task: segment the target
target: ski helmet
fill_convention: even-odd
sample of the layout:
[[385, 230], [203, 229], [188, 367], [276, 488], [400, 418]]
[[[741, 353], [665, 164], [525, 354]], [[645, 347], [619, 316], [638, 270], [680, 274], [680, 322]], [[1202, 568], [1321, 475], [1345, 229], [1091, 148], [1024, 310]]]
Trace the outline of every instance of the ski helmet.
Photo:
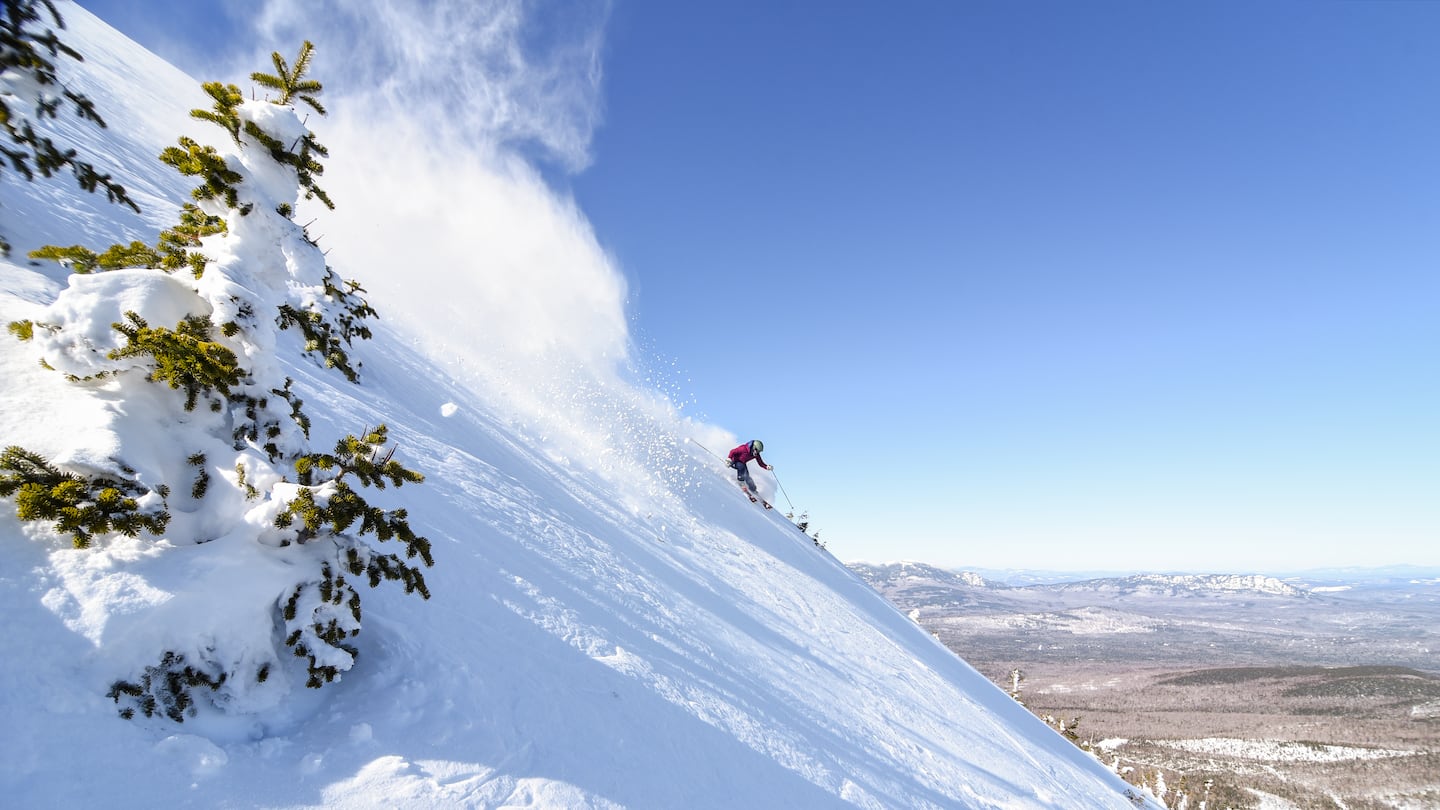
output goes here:
[[751, 448], [752, 452], [757, 454], [762, 452], [764, 448], [763, 442], [759, 440], [752, 440], [751, 444]]

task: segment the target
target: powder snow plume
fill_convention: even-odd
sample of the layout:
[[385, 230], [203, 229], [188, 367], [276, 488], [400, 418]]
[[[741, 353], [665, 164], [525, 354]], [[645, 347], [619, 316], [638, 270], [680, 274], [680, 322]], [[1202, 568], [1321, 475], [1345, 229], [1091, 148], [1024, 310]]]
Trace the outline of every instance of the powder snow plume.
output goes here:
[[[305, 5], [271, 2], [250, 19], [263, 43], [314, 40], [321, 65], [345, 65], [324, 78], [332, 116], [314, 125], [332, 154], [323, 184], [341, 204], [317, 230], [338, 273], [359, 279], [427, 353], [474, 392], [560, 456], [629, 476], [647, 476], [690, 433], [703, 433], [722, 445], [735, 438], [723, 431], [686, 424], [664, 396], [629, 384], [633, 351], [626, 318], [626, 281], [573, 201], [550, 187], [534, 161], [573, 171], [587, 165], [590, 136], [600, 117], [600, 52], [609, 5], [592, 3], [445, 2], [414, 4], [366, 0]], [[625, 431], [610, 429], [622, 411]]]

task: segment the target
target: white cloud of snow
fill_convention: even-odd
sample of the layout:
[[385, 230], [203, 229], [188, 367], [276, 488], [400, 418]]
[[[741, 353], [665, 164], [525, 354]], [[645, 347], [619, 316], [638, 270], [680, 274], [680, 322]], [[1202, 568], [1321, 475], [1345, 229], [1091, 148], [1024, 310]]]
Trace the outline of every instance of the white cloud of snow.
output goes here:
[[331, 153], [319, 182], [337, 203], [335, 212], [318, 211], [314, 232], [342, 277], [361, 279], [385, 320], [401, 322], [426, 354], [440, 362], [480, 397], [550, 443], [557, 455], [607, 466], [625, 450], [613, 436], [586, 434], [587, 415], [623, 400], [637, 422], [669, 417], [671, 406], [622, 382], [632, 351], [626, 312], [627, 283], [572, 200], [553, 189], [530, 161], [535, 157], [573, 172], [588, 163], [590, 138], [601, 110], [599, 58], [608, 3], [437, 2], [423, 5], [368, 0], [314, 4], [267, 3], [254, 18], [263, 52], [251, 62], [268, 65], [270, 48], [289, 58], [305, 38], [317, 45], [312, 75], [324, 83], [329, 117], [308, 122]]
[[269, 0], [254, 18], [263, 48], [294, 49], [303, 38], [315, 42], [322, 58], [343, 60], [344, 74], [327, 83], [327, 92], [368, 99], [377, 115], [401, 110], [473, 145], [492, 145], [508, 150], [522, 145], [537, 148], [572, 171], [588, 165], [590, 137], [600, 118], [600, 59], [608, 2], [544, 2], [445, 0], [420, 4], [390, 0], [329, 0], [301, 5]]

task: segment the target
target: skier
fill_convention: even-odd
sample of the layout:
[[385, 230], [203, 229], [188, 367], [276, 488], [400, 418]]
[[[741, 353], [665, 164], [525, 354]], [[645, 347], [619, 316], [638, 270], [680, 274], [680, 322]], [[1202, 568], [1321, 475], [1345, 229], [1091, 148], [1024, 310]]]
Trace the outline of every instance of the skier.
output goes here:
[[[748, 462], [753, 459], [764, 469], [769, 470], [774, 468], [766, 464], [760, 454], [763, 450], [763, 443], [759, 440], [753, 440], [736, 447], [729, 452], [729, 466], [736, 470], [738, 481], [743, 489], [753, 502], [759, 500], [756, 495], [757, 487], [748, 470]], [[771, 505], [761, 501], [769, 509]]]

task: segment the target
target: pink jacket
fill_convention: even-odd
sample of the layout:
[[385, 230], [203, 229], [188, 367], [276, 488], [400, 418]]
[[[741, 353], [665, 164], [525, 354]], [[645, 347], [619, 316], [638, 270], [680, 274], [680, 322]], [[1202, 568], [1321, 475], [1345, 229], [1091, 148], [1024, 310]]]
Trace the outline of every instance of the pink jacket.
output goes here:
[[763, 460], [759, 454], [752, 453], [750, 443], [747, 442], [731, 450], [729, 454], [729, 459], [732, 463], [747, 463], [753, 459], [764, 469], [772, 469]]

